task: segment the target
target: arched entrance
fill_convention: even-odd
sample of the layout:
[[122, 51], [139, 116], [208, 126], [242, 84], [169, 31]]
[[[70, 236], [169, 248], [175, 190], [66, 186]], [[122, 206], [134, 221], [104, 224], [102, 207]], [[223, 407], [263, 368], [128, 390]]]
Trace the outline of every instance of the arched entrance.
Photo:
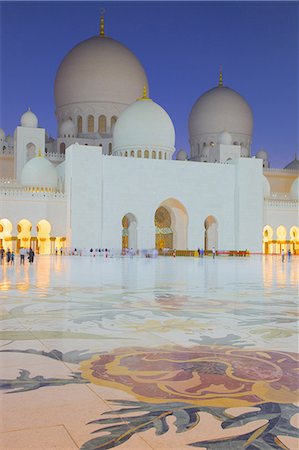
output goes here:
[[164, 207], [159, 207], [156, 211], [154, 220], [156, 229], [155, 245], [158, 250], [162, 250], [164, 248], [168, 248], [173, 249], [173, 231], [171, 227], [171, 216], [169, 211]]
[[0, 220], [0, 248], [4, 248], [6, 250], [9, 248], [11, 248], [11, 240], [12, 224], [8, 219], [4, 218], [5, 219]]
[[286, 247], [286, 241], [287, 233], [286, 228], [282, 225], [281, 225], [277, 228], [276, 233], [276, 238], [277, 236], [276, 243], [276, 253], [281, 253], [281, 252], [283, 248], [285, 252], [287, 250]]
[[131, 213], [127, 213], [122, 219], [122, 249], [128, 249], [130, 248], [137, 249], [137, 220], [135, 216]]
[[297, 255], [298, 253], [299, 255], [299, 229], [297, 226], [293, 226], [290, 230], [290, 248], [292, 252], [293, 253]]
[[272, 242], [273, 236], [273, 230], [271, 226], [267, 225], [266, 225], [263, 230], [263, 252], [264, 254], [268, 254], [273, 252], [273, 246]]
[[21, 247], [24, 248], [30, 248], [30, 244], [31, 236], [32, 225], [30, 221], [26, 219], [23, 219], [18, 222], [17, 229], [18, 233], [17, 238], [17, 249], [18, 251]]
[[156, 229], [155, 244], [157, 249], [161, 250], [164, 248], [184, 250], [187, 249], [187, 239], [188, 215], [186, 209], [182, 203], [175, 199], [167, 199], [159, 205], [155, 213], [154, 221]]
[[38, 253], [41, 254], [50, 254], [51, 252], [51, 243], [50, 238], [51, 226], [49, 222], [47, 220], [43, 219], [44, 220], [39, 221], [36, 227], [37, 232], [38, 248]]
[[205, 219], [204, 224], [205, 229], [204, 242], [205, 250], [212, 250], [212, 248], [218, 249], [218, 223], [214, 216], [210, 215]]

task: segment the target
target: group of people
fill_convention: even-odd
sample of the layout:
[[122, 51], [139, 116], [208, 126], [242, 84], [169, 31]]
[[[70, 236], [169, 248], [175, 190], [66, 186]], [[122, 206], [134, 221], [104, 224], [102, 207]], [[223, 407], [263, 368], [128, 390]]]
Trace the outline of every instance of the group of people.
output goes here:
[[[204, 257], [205, 253], [204, 249], [202, 248], [198, 248], [198, 256], [200, 257]], [[216, 255], [216, 250], [214, 246], [212, 248], [212, 256], [214, 260]]]
[[[285, 251], [283, 248], [281, 253], [282, 257], [282, 262], [286, 261], [285, 260]], [[288, 259], [290, 262], [291, 256], [291, 250], [289, 249], [287, 253], [288, 255]]]
[[[5, 259], [7, 264], [14, 264], [15, 258], [15, 253], [8, 248], [6, 251], [2, 248], [0, 250], [0, 264], [4, 264]], [[32, 264], [34, 261], [35, 254], [32, 248], [27, 249], [22, 247], [21, 247], [19, 252], [20, 258], [20, 264], [23, 265], [25, 264], [25, 258], [27, 255], [29, 263]]]

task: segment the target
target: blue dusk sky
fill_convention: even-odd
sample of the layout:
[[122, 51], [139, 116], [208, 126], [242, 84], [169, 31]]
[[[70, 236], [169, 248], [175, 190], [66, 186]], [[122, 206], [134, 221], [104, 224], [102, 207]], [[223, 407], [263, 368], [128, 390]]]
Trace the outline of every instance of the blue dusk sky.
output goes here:
[[219, 65], [223, 66], [224, 84], [240, 93], [248, 102], [253, 110], [254, 126], [252, 154], [262, 147], [269, 151], [271, 167], [283, 167], [293, 159], [298, 147], [298, 2], [127, 2], [1, 2], [1, 106], [0, 125], [7, 134], [12, 134], [23, 112], [30, 106], [39, 118], [39, 125], [45, 128], [50, 135], [57, 137], [54, 98], [54, 80], [59, 64], [68, 51], [78, 43], [98, 33], [100, 9], [105, 8], [105, 31], [107, 35], [121, 42], [134, 52], [144, 66], [149, 82], [151, 98], [162, 106], [169, 114], [174, 123], [176, 131], [176, 148], [189, 151], [188, 132], [188, 116], [196, 99], [218, 83]]

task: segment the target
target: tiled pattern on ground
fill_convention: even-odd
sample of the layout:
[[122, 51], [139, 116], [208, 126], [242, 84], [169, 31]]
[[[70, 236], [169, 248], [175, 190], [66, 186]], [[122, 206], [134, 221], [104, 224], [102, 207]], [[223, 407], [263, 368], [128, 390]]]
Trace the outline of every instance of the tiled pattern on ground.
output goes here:
[[33, 266], [0, 266], [0, 283], [1, 331], [0, 335], [1, 423], [0, 448], [5, 450], [46, 449], [79, 449], [88, 450], [118, 448], [122, 450], [182, 450], [190, 448], [218, 450], [255, 450], [282, 449], [299, 450], [298, 425], [299, 417], [298, 376], [298, 290], [299, 256], [284, 262], [278, 257], [268, 256], [201, 258], [167, 258], [149, 259], [40, 256]]

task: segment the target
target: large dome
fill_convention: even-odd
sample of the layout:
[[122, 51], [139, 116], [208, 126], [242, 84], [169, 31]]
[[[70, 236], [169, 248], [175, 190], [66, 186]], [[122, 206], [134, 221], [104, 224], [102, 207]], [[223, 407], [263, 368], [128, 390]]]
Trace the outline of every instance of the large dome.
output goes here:
[[48, 188], [53, 189], [57, 188], [58, 176], [56, 169], [52, 163], [48, 160], [40, 156], [38, 156], [29, 160], [25, 165], [22, 170], [21, 179], [21, 184], [28, 187]]
[[55, 84], [55, 96], [56, 108], [58, 109], [67, 105], [90, 102], [95, 103], [99, 102], [118, 103], [127, 105], [136, 100], [144, 85], [148, 85], [145, 72], [141, 64], [133, 53], [123, 45], [114, 39], [104, 36], [95, 36], [80, 43], [71, 50], [65, 57], [61, 63], [56, 75]]
[[190, 135], [196, 135], [204, 133], [219, 133], [225, 130], [232, 134], [235, 133], [240, 133], [251, 136], [253, 127], [253, 115], [250, 107], [244, 98], [237, 92], [227, 87], [221, 86], [217, 86], [204, 94], [197, 100], [192, 109], [189, 119], [189, 129]]
[[191, 153], [193, 157], [200, 156], [206, 156], [208, 146], [213, 147], [216, 143], [218, 134], [225, 130], [232, 136], [232, 143], [242, 147], [242, 156], [250, 156], [250, 149], [252, 137], [253, 123], [253, 115], [250, 107], [244, 98], [237, 92], [227, 87], [220, 85], [204, 93], [195, 103], [191, 111], [189, 118], [189, 133], [191, 148]]
[[143, 98], [138, 100], [126, 108], [119, 118], [115, 125], [113, 139], [113, 154], [119, 155], [123, 151], [138, 151], [138, 149], [152, 151], [163, 151], [167, 152], [167, 159], [170, 159], [174, 151], [175, 137], [175, 132], [173, 124], [169, 116], [163, 108], [148, 98]]

